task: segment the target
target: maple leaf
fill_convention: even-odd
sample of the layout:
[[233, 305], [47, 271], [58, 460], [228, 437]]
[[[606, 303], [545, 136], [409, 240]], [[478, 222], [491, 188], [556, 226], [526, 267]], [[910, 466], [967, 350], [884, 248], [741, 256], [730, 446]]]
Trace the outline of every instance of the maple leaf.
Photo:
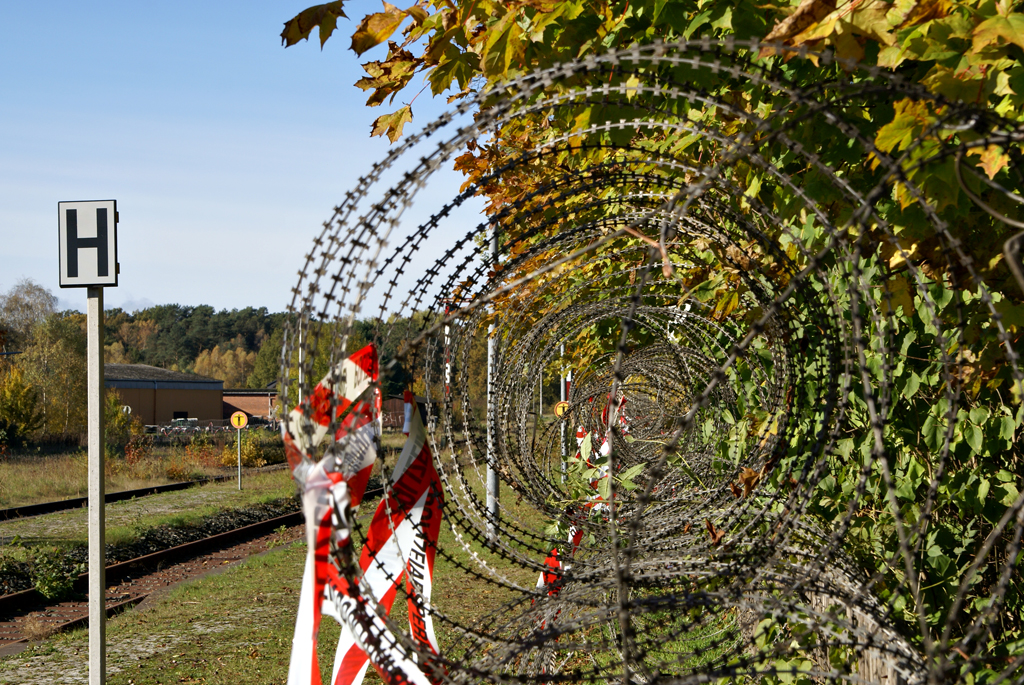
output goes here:
[[[777, 24], [768, 35], [764, 37], [764, 42], [785, 42], [823, 19], [837, 8], [835, 0], [803, 0], [794, 12]], [[763, 48], [760, 56], [764, 57], [775, 52], [770, 48]]]
[[380, 116], [373, 122], [371, 136], [378, 136], [386, 134], [392, 144], [401, 136], [404, 125], [412, 120], [412, 115], [411, 106], [407, 105], [390, 114]]
[[716, 547], [724, 536], [725, 532], [724, 530], [716, 530], [716, 529], [709, 519], [705, 519], [705, 524], [711, 538], [711, 545]]
[[387, 40], [399, 27], [408, 15], [409, 10], [402, 10], [384, 1], [384, 11], [365, 16], [353, 34], [352, 38], [351, 49], [359, 55]]
[[902, 29], [917, 25], [929, 21], [942, 18], [948, 15], [953, 7], [952, 3], [948, 0], [923, 0], [914, 4], [909, 12], [896, 28]]
[[745, 467], [741, 471], [739, 478], [740, 483], [743, 485], [743, 497], [745, 498], [749, 496], [756, 485], [759, 482], [761, 474], [749, 468]]
[[901, 151], [907, 148], [931, 122], [933, 118], [926, 103], [905, 98], [893, 104], [895, 112], [892, 121], [880, 128], [876, 136], [875, 143], [882, 152], [890, 152], [896, 149]]
[[281, 34], [282, 44], [286, 47], [292, 46], [302, 40], [306, 40], [314, 27], [319, 26], [321, 47], [335, 30], [338, 18], [348, 18], [342, 9], [345, 0], [335, 0], [337, 1], [311, 7], [304, 10], [284, 24], [284, 29]]
[[990, 145], [983, 150], [979, 148], [973, 148], [967, 153], [970, 155], [979, 155], [981, 159], [978, 166], [982, 168], [990, 179], [994, 178], [999, 171], [1009, 163], [1009, 156], [1001, 147], [994, 145]]
[[994, 16], [981, 23], [974, 29], [973, 38], [973, 52], [977, 53], [990, 45], [997, 43], [997, 39], [1001, 38], [1024, 49], [1024, 14], [1018, 13], [1011, 13], [1004, 16]]

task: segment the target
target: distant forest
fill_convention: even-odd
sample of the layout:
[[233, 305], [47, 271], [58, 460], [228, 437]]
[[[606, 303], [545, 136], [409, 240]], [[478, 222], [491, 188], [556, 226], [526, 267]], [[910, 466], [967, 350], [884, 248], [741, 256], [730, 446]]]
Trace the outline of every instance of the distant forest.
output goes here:
[[[105, 318], [106, 363], [141, 363], [168, 369], [189, 372], [223, 380], [227, 388], [262, 388], [276, 378], [284, 313], [271, 313], [264, 307], [217, 311], [208, 305], [188, 306], [171, 304], [155, 306], [131, 313], [118, 309], [107, 310]], [[256, 364], [263, 349], [270, 364]]]
[[[26, 278], [0, 295], [0, 369], [0, 446], [51, 437], [81, 436], [85, 429], [86, 351], [85, 314], [75, 311], [58, 311], [58, 300], [49, 290]], [[285, 313], [271, 313], [265, 307], [218, 311], [208, 305], [188, 306], [169, 303], [129, 313], [117, 308], [105, 311], [105, 362], [110, 363], [139, 363], [224, 380], [224, 388], [264, 388], [279, 378]], [[391, 318], [383, 328], [374, 318], [356, 321], [348, 341], [348, 353], [356, 351], [386, 329], [379, 339], [381, 361], [394, 359], [400, 346], [432, 323], [431, 315], [421, 310], [405, 318]], [[486, 335], [474, 335], [467, 361], [469, 391], [474, 409], [482, 415], [486, 394]], [[421, 394], [425, 389], [422, 366], [411, 368], [383, 363], [381, 385], [385, 397], [398, 396], [408, 387]], [[320, 345], [311, 361], [314, 382], [327, 373], [330, 360], [329, 345]], [[545, 403], [551, 405], [557, 392], [557, 380], [545, 385]], [[444, 378], [441, 367], [435, 369], [436, 378]], [[455, 411], [460, 421], [463, 409], [460, 404]]]

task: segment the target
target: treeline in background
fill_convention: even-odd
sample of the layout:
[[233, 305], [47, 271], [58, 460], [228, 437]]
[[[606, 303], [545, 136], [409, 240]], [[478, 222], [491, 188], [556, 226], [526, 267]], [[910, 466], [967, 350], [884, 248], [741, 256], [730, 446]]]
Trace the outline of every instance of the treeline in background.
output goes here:
[[[76, 442], [86, 432], [86, 314], [71, 310], [59, 311], [57, 297], [45, 287], [25, 278], [0, 295], [0, 411], [0, 445], [20, 446], [27, 442]], [[278, 375], [284, 313], [271, 313], [264, 307], [217, 311], [208, 305], [188, 306], [174, 304], [154, 306], [131, 313], [115, 308], [105, 312], [105, 363], [145, 364], [224, 380], [226, 388], [264, 388]]]
[[[0, 294], [0, 418], [0, 446], [81, 442], [86, 432], [86, 315], [74, 310], [58, 311], [58, 300], [48, 289], [26, 278]], [[224, 388], [264, 388], [279, 378], [285, 313], [270, 313], [265, 307], [218, 311], [207, 305], [189, 306], [172, 304], [158, 305], [130, 313], [117, 308], [105, 311], [105, 361], [109, 364], [143, 364], [224, 380]], [[486, 339], [478, 335], [471, 348], [468, 363], [468, 395], [473, 398], [475, 418], [483, 417], [486, 392]], [[377, 340], [382, 360], [392, 358], [403, 340], [411, 338], [429, 322], [427, 312], [417, 312], [406, 318], [388, 321], [388, 334]], [[400, 366], [382, 368], [381, 386], [385, 397], [399, 396], [407, 387], [424, 394], [422, 370], [414, 374]], [[349, 353], [373, 340], [381, 327], [376, 320], [356, 321], [348, 342]], [[319, 346], [313, 361], [313, 374], [317, 380], [328, 372], [330, 345]], [[543, 388], [545, 407], [557, 402], [557, 378], [551, 377]], [[463, 420], [463, 407], [455, 407], [456, 419]], [[437, 368], [437, 378], [443, 378], [443, 369]]]

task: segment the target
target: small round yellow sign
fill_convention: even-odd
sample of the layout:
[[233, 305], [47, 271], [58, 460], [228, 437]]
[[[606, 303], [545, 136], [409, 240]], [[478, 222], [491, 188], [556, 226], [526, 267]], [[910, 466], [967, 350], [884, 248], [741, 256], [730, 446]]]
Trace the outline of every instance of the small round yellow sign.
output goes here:
[[247, 415], [241, 411], [236, 411], [231, 415], [230, 419], [231, 425], [237, 429], [242, 429], [247, 425], [248, 419]]
[[554, 409], [553, 409], [555, 416], [559, 418], [563, 417], [569, 408], [569, 403], [565, 401], [561, 401], [554, 405]]

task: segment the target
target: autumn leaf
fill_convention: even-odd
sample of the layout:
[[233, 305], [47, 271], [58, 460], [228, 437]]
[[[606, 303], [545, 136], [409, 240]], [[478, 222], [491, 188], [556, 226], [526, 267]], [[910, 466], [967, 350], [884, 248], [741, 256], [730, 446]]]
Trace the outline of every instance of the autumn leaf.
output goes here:
[[[823, 19], [836, 9], [836, 0], [803, 0], [794, 12], [776, 25], [764, 39], [765, 42], [785, 42]], [[767, 48], [761, 50], [761, 57], [774, 53], [772, 49]]]
[[716, 530], [714, 526], [709, 519], [705, 519], [705, 524], [711, 538], [711, 545], [716, 547], [724, 536], [725, 532], [724, 530]]
[[1011, 13], [1005, 16], [994, 16], [981, 23], [975, 28], [973, 36], [973, 52], [977, 53], [989, 46], [997, 43], [997, 39], [1002, 39], [1024, 49], [1024, 14], [1018, 13]]
[[729, 482], [729, 486], [732, 492], [733, 496], [737, 498], [741, 497], [743, 492], [741, 488], [737, 486], [734, 482]]
[[990, 179], [994, 178], [999, 171], [1009, 163], [1009, 156], [1001, 147], [994, 145], [990, 145], [983, 150], [979, 148], [973, 148], [967, 154], [980, 155], [981, 159], [978, 166], [982, 168]]
[[411, 106], [407, 105], [390, 114], [380, 116], [373, 122], [371, 136], [380, 136], [386, 134], [390, 141], [393, 143], [401, 136], [404, 125], [412, 120], [412, 115]]
[[933, 120], [926, 103], [904, 98], [894, 104], [895, 113], [892, 121], [880, 128], [876, 136], [875, 143], [882, 152], [890, 152], [895, 149], [902, 151], [908, 147]]
[[351, 49], [359, 55], [387, 40], [396, 31], [407, 16], [407, 11], [402, 10], [384, 1], [385, 11], [365, 16], [357, 28], [352, 37]]
[[285, 27], [281, 34], [282, 44], [286, 47], [292, 46], [302, 40], [308, 39], [310, 33], [314, 27], [320, 26], [321, 48], [336, 28], [337, 18], [348, 18], [342, 10], [344, 0], [337, 1], [311, 7], [301, 12], [296, 16], [284, 24]]
[[949, 14], [952, 9], [952, 3], [948, 0], [921, 0], [921, 1], [913, 3], [912, 7], [905, 17], [900, 21], [897, 27], [901, 29], [924, 23], [931, 20], [943, 18]]
[[505, 74], [514, 60], [521, 61], [525, 50], [523, 30], [516, 21], [516, 13], [510, 10], [497, 23], [491, 30], [481, 54], [480, 67], [485, 75], [498, 76]]
[[752, 469], [746, 467], [741, 470], [739, 478], [740, 483], [743, 485], [743, 497], [745, 498], [749, 496], [760, 479], [760, 474]]
[[682, 532], [684, 535], [689, 533], [692, 527], [692, 523], [691, 522], [687, 522], [687, 523], [684, 527]]

